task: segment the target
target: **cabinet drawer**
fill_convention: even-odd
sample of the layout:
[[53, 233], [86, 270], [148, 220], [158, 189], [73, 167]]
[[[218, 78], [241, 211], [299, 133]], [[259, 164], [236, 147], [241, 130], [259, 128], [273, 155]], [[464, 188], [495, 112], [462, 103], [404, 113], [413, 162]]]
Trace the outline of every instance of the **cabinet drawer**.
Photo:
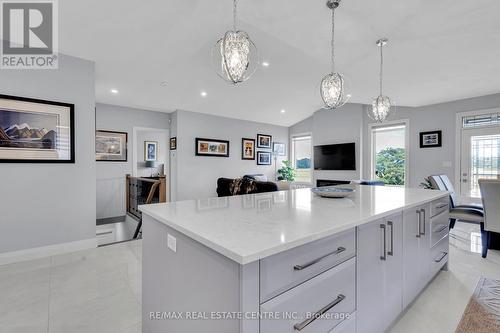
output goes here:
[[260, 261], [260, 299], [261, 303], [325, 271], [346, 260], [355, 256], [355, 231], [353, 229], [345, 232], [298, 247], [269, 257]]
[[433, 247], [442, 239], [449, 234], [449, 215], [448, 211], [444, 211], [439, 214], [431, 218], [430, 222], [430, 226], [431, 234], [430, 233], [431, 242], [430, 247]]
[[447, 197], [436, 200], [431, 203], [431, 217], [435, 216], [445, 211], [449, 211], [449, 198]]
[[435, 275], [446, 263], [448, 261], [449, 247], [449, 237], [447, 236], [441, 240], [437, 245], [431, 249], [430, 254], [430, 273], [431, 277]]
[[[273, 318], [260, 319], [260, 333], [309, 333], [328, 332], [350, 316], [355, 310], [355, 257], [341, 264], [266, 302], [261, 305], [261, 313], [275, 313], [280, 315], [280, 321]], [[315, 319], [310, 316], [315, 313], [324, 313], [321, 317]]]

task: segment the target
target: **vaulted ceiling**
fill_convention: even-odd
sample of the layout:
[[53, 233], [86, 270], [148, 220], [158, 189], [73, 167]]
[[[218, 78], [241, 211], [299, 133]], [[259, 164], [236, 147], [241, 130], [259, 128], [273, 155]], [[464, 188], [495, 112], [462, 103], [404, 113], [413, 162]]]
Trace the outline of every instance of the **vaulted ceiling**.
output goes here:
[[[269, 67], [261, 66], [250, 80], [238, 86], [231, 86], [219, 78], [211, 67], [210, 52], [214, 43], [232, 24], [232, 0], [160, 0], [142, 1], [120, 0], [59, 0], [60, 22], [60, 52], [95, 61], [96, 65], [96, 100], [100, 102], [168, 112], [180, 109], [289, 126], [307, 117], [322, 106], [319, 94], [319, 81], [329, 71], [330, 13], [323, 0], [239, 0], [240, 28], [247, 31], [257, 46], [262, 60], [270, 63]], [[382, 36], [391, 40], [385, 52], [385, 91], [398, 105], [417, 106], [500, 92], [500, 0], [457, 1], [453, 0], [343, 0], [337, 13], [336, 34], [338, 70], [349, 77], [353, 102], [368, 103], [378, 94], [378, 51], [375, 41]], [[110, 93], [113, 88], [119, 90], [118, 94]], [[206, 91], [207, 97], [200, 96], [201, 91]]]

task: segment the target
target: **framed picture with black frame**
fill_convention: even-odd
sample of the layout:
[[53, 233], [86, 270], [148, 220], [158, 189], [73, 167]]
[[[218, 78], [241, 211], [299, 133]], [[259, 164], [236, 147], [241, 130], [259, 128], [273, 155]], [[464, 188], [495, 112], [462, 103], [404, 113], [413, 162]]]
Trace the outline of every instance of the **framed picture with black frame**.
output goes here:
[[272, 137], [271, 135], [261, 134], [257, 134], [257, 148], [271, 149], [272, 147]]
[[435, 131], [421, 132], [419, 133], [420, 137], [420, 148], [431, 148], [442, 147], [442, 132], [441, 130], [437, 130]]
[[129, 133], [125, 132], [102, 130], [97, 130], [95, 138], [95, 149], [96, 161], [101, 162], [126, 162], [128, 157], [128, 134]]
[[242, 138], [242, 160], [255, 160], [255, 139], [247, 138]]
[[263, 151], [257, 151], [257, 165], [271, 165], [272, 163], [272, 156], [271, 152]]
[[229, 141], [225, 140], [211, 139], [199, 138], [195, 138], [195, 155], [198, 156], [226, 157], [229, 157]]
[[75, 143], [74, 104], [7, 95], [0, 95], [0, 163], [75, 163]]

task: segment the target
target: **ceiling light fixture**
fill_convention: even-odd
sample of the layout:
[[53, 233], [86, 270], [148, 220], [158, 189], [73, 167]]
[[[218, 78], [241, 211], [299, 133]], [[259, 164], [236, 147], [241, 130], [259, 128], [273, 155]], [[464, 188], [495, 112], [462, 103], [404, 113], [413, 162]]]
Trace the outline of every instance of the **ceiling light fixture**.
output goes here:
[[380, 48], [380, 64], [379, 85], [380, 87], [379, 96], [373, 100], [371, 110], [368, 110], [368, 114], [371, 119], [381, 123], [390, 115], [392, 110], [394, 109], [391, 101], [389, 97], [383, 95], [383, 47], [387, 45], [389, 39], [385, 38], [381, 38], [376, 43]]
[[280, 111], [282, 114], [286, 112], [286, 111], [287, 110], [283, 109]]
[[246, 32], [237, 29], [237, 0], [233, 0], [233, 29], [226, 32], [222, 38], [217, 41], [212, 50], [212, 59], [213, 65], [218, 75], [228, 82], [236, 84], [246, 81], [255, 71], [259, 62], [257, 48]]
[[269, 67], [270, 66], [269, 62], [264, 61], [262, 64], [263, 67]]
[[328, 0], [326, 5], [332, 12], [332, 28], [331, 51], [331, 73], [325, 76], [321, 81], [320, 92], [325, 106], [324, 107], [328, 109], [336, 109], [344, 105], [350, 99], [351, 95], [347, 94], [346, 80], [343, 74], [335, 72], [335, 50], [334, 46], [335, 38], [334, 40], [335, 24], [335, 11], [340, 4], [340, 0]]
[[111, 89], [110, 91], [112, 92], [110, 93], [117, 94], [120, 92], [116, 89]]
[[207, 96], [207, 92], [205, 91], [203, 91], [199, 94], [203, 97], [206, 97]]

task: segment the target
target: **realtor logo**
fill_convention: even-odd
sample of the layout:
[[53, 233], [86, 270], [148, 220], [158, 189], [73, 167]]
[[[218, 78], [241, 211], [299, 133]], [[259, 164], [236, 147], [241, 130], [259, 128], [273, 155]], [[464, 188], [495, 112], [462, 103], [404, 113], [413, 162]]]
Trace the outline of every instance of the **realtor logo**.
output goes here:
[[1, 33], [2, 43], [0, 68], [8, 69], [58, 69], [58, 64], [57, 50], [58, 52], [57, 0], [33, 0], [29, 1], [11, 0], [1, 0]]

